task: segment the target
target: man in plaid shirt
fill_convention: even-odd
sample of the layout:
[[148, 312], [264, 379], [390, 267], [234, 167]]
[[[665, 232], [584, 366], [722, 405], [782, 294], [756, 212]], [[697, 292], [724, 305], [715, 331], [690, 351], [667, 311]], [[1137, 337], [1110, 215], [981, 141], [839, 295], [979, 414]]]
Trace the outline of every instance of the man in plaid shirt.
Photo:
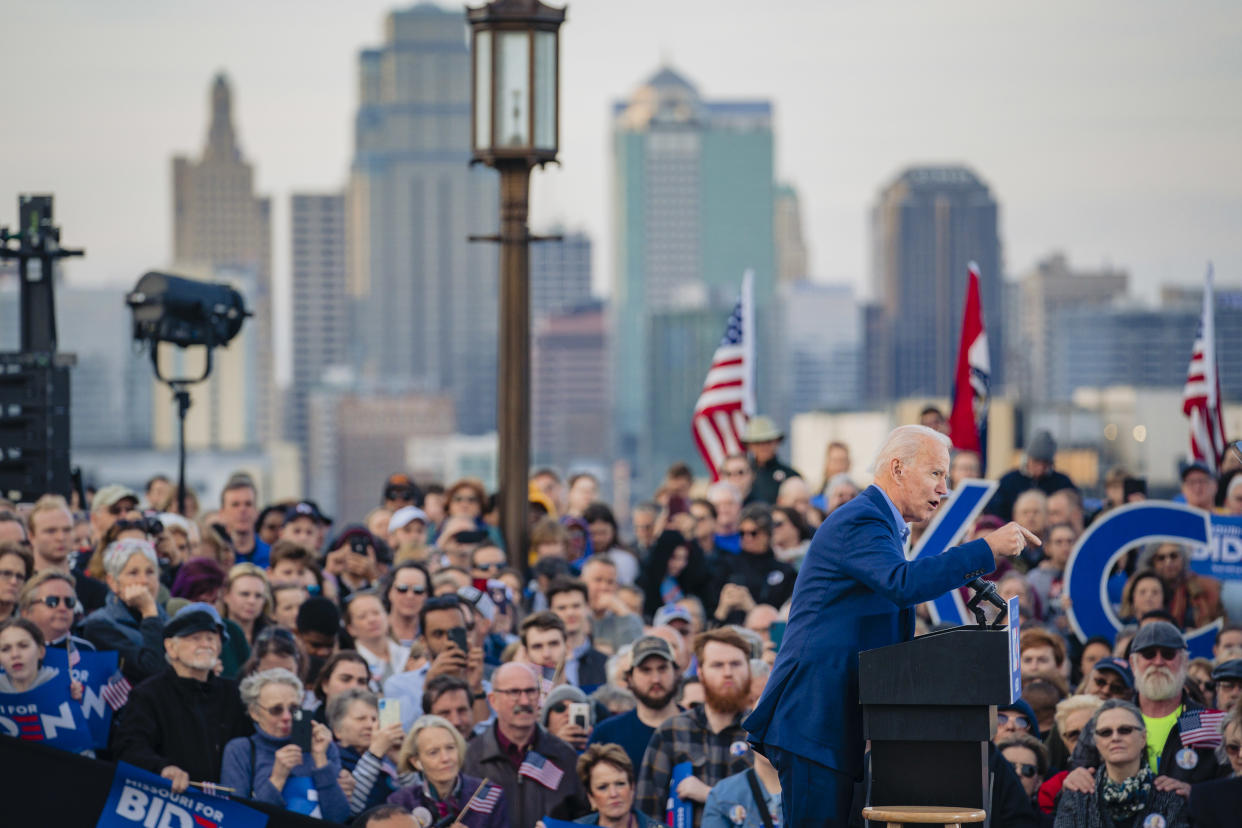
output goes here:
[[722, 628], [699, 634], [695, 643], [698, 671], [705, 692], [705, 703], [673, 716], [656, 729], [646, 750], [638, 777], [637, 804], [640, 811], [662, 823], [665, 819], [673, 768], [687, 761], [693, 766], [693, 774], [680, 782], [675, 792], [681, 799], [693, 803], [694, 825], [699, 826], [708, 793], [718, 781], [752, 767], [754, 759], [741, 723], [748, 704], [750, 689], [749, 644], [735, 629]]

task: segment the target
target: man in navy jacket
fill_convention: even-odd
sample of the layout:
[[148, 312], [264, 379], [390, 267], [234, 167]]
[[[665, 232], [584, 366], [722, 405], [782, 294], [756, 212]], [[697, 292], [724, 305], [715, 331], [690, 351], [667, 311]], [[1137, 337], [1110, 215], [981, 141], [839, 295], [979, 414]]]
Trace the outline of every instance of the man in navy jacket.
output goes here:
[[1038, 545], [1040, 539], [1013, 522], [980, 539], [932, 557], [908, 562], [903, 551], [910, 532], [906, 523], [929, 520], [947, 492], [948, 438], [927, 427], [910, 425], [894, 429], [877, 455], [874, 485], [832, 513], [816, 533], [796, 581], [788, 626], [774, 667], [759, 703], [744, 724], [756, 749], [768, 756], [780, 773], [785, 814], [791, 825], [847, 826], [854, 783], [861, 778], [864, 747], [861, 709], [858, 700], [859, 652], [913, 638], [914, 607], [993, 570], [1001, 556], [1016, 557], [1028, 543]]

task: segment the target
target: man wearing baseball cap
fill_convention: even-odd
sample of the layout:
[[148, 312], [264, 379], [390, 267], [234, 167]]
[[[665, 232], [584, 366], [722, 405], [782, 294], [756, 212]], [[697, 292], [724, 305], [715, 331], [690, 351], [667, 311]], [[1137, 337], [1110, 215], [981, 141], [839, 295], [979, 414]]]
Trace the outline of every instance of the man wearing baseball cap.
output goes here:
[[219, 782], [224, 745], [232, 738], [249, 735], [253, 727], [241, 703], [236, 682], [217, 677], [213, 671], [228, 633], [218, 611], [210, 604], [198, 602], [185, 605], [164, 627], [164, 648], [170, 669], [136, 685], [121, 711], [109, 745], [115, 757], [171, 780], [174, 792], [184, 791], [190, 781]]
[[108, 529], [112, 527], [120, 517], [128, 511], [136, 509], [139, 503], [139, 497], [134, 491], [125, 486], [117, 484], [110, 484], [99, 489], [91, 500], [91, 508], [90, 519], [93, 537], [97, 540], [103, 538]]
[[625, 672], [626, 684], [637, 700], [637, 707], [629, 712], [613, 716], [599, 723], [592, 732], [589, 743], [615, 743], [621, 745], [637, 769], [642, 766], [643, 755], [656, 728], [681, 710], [676, 701], [679, 694], [681, 675], [670, 644], [662, 638], [647, 634], [636, 641], [631, 652], [632, 666]]
[[[1219, 723], [1223, 716], [1219, 711], [1211, 711], [1189, 698], [1184, 690], [1189, 659], [1186, 642], [1178, 628], [1167, 621], [1155, 621], [1142, 626], [1131, 643], [1129, 659], [1146, 734], [1146, 761], [1156, 777], [1154, 784], [1159, 790], [1175, 790], [1188, 798], [1190, 785], [1216, 778], [1219, 774], [1220, 764], [1214, 751], [1221, 741]], [[1095, 775], [1102, 770], [1081, 768], [1066, 776], [1065, 789], [1088, 793], [1095, 790]]]

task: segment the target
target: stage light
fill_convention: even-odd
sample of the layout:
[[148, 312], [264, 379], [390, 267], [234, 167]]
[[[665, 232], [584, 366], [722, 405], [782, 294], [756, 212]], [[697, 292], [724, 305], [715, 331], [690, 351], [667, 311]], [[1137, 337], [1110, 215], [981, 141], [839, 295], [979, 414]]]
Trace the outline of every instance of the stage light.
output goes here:
[[246, 317], [252, 315], [245, 307], [243, 298], [237, 290], [224, 283], [209, 283], [153, 271], [142, 276], [126, 300], [133, 313], [133, 336], [136, 341], [149, 342], [154, 346], [161, 342], [168, 342], [183, 348], [198, 345], [210, 348], [225, 345], [238, 334]]

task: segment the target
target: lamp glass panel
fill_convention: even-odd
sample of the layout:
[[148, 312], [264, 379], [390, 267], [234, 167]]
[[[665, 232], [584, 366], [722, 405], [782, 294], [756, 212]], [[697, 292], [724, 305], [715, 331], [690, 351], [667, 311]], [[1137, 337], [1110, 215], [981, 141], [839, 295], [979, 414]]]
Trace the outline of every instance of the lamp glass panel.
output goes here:
[[475, 125], [474, 145], [476, 149], [487, 149], [491, 148], [492, 122], [491, 115], [492, 99], [492, 32], [487, 29], [476, 32], [474, 61], [475, 65], [475, 78], [474, 101]]
[[557, 33], [547, 31], [536, 31], [534, 35], [535, 63], [534, 68], [535, 90], [535, 147], [555, 152], [557, 148], [556, 124], [557, 112]]
[[530, 56], [530, 41], [528, 31], [515, 32], [503, 31], [497, 33], [497, 86], [495, 102], [497, 149], [509, 149], [530, 147], [530, 91], [529, 78]]

